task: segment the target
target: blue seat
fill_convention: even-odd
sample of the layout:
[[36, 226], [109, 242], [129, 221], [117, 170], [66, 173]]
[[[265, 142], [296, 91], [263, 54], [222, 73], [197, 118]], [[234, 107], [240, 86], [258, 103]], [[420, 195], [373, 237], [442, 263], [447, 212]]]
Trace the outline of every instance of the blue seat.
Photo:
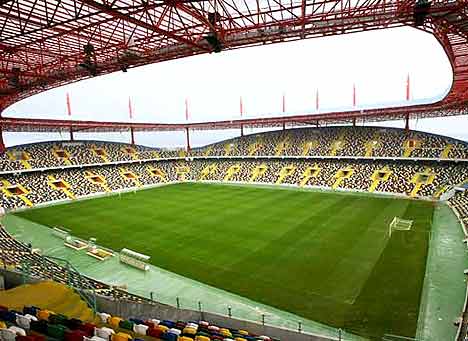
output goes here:
[[172, 321], [168, 320], [164, 320], [160, 322], [160, 325], [163, 325], [169, 328], [171, 328], [175, 327], [175, 323]]
[[136, 324], [144, 324], [145, 321], [140, 319], [134, 318], [130, 318], [129, 321], [134, 322]]
[[162, 339], [168, 341], [177, 341], [178, 337], [178, 335], [171, 333], [167, 332], [163, 334]]
[[40, 309], [36, 307], [32, 306], [25, 306], [23, 309], [23, 313], [24, 315], [28, 314], [34, 316], [36, 316], [37, 313]]

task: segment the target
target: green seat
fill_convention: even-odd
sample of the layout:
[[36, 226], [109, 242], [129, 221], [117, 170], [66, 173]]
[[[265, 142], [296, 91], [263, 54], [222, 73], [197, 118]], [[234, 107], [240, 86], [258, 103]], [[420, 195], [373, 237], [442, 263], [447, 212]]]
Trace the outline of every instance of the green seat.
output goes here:
[[54, 324], [49, 324], [47, 327], [47, 335], [51, 337], [59, 340], [63, 340], [64, 338], [66, 327], [62, 325]]
[[133, 331], [133, 329], [134, 323], [130, 321], [126, 320], [121, 320], [119, 323], [119, 327], [126, 330], [129, 330]]
[[55, 314], [57, 315], [53, 315], [49, 316], [49, 322], [53, 324], [58, 324], [65, 325], [67, 320], [68, 320], [68, 317], [64, 315], [60, 314]]

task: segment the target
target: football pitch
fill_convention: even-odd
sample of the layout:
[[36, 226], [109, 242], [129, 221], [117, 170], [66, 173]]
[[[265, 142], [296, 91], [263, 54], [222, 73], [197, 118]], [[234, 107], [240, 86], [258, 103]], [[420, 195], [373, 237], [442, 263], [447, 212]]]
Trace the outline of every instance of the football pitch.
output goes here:
[[[47, 226], [63, 226], [71, 230], [74, 235], [85, 239], [96, 237], [98, 244], [117, 250], [128, 248], [151, 256], [151, 262], [156, 266], [269, 305], [364, 336], [377, 338], [387, 333], [411, 337], [415, 335], [434, 206], [428, 202], [361, 195], [245, 186], [185, 183], [160, 187], [126, 194], [109, 196], [23, 211], [16, 215]], [[394, 217], [412, 220], [413, 224], [410, 231], [395, 231], [389, 237], [389, 226]]]

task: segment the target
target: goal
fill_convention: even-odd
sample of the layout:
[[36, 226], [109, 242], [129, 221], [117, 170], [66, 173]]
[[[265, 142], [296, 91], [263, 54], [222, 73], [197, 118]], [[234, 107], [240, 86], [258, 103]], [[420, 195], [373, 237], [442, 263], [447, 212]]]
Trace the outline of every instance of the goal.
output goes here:
[[402, 219], [398, 217], [394, 217], [392, 221], [389, 226], [389, 236], [391, 236], [394, 230], [395, 231], [407, 231], [411, 230], [411, 229], [413, 222], [412, 220], [408, 220]]

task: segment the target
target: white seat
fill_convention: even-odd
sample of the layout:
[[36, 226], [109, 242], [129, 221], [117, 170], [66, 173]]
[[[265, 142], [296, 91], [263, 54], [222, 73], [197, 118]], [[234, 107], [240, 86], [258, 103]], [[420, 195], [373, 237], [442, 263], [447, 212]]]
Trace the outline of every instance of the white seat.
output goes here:
[[108, 319], [112, 316], [110, 314], [104, 313], [97, 313], [97, 314], [100, 319], [102, 323], [107, 323]]
[[106, 340], [109, 340], [110, 336], [115, 333], [113, 329], [107, 327], [104, 327], [100, 328], [95, 328], [94, 333], [95, 336]]
[[0, 330], [0, 340], [3, 341], [15, 341], [16, 339], [16, 333], [8, 329], [4, 329]]
[[33, 315], [27, 314], [24, 316], [29, 319], [31, 321], [38, 321], [37, 317]]
[[172, 328], [168, 330], [168, 333], [170, 333], [174, 334], [178, 336], [181, 334], [181, 330], [180, 330], [176, 328]]
[[16, 334], [14, 335], [25, 336], [26, 336], [26, 331], [22, 328], [14, 326], [12, 326], [9, 328], [7, 328]]
[[29, 330], [30, 328], [30, 322], [32, 321], [25, 316], [17, 314], [16, 317], [16, 324], [20, 327], [24, 329]]
[[133, 327], [135, 333], [141, 335], [146, 335], [147, 331], [149, 327], [145, 325], [139, 324], [135, 324]]
[[149, 319], [148, 322], [151, 322], [155, 324], [155, 325], [159, 325], [160, 321], [161, 320], [155, 319]]
[[94, 336], [90, 338], [89, 341], [108, 341], [107, 339], [96, 336]]

